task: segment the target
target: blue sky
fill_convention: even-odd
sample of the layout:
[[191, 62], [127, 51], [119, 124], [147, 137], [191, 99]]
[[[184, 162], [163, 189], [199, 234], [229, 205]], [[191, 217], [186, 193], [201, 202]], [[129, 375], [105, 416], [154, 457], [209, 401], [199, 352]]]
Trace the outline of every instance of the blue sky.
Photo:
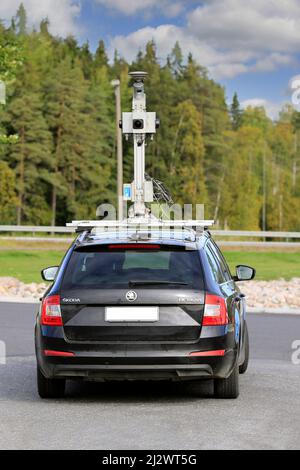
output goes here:
[[[154, 39], [157, 45], [158, 56], [164, 61], [176, 40], [180, 42], [185, 55], [190, 51], [201, 64], [207, 67], [212, 77], [226, 87], [226, 94], [229, 101], [236, 90], [243, 104], [264, 105], [271, 116], [276, 116], [281, 105], [291, 100], [290, 79], [299, 74], [300, 64], [299, 58], [300, 42], [300, 0], [246, 0], [159, 0], [23, 0], [31, 24], [36, 26], [43, 17], [48, 16], [51, 24], [51, 33], [63, 36], [71, 34], [77, 37], [80, 43], [88, 40], [94, 51], [100, 38], [104, 39], [111, 57], [115, 48], [128, 60], [133, 59], [140, 48], [144, 48], [147, 41]], [[0, 9], [0, 17], [8, 21], [18, 8], [20, 0], [1, 0]]]
[[[118, 35], [128, 35], [137, 30], [150, 26], [155, 28], [164, 23], [166, 19], [171, 20], [159, 10], [149, 11], [139, 11], [134, 14], [125, 14], [116, 8], [109, 7], [109, 1], [100, 4], [93, 0], [86, 0], [82, 3], [83, 7], [80, 16], [79, 22], [84, 29], [81, 35], [81, 39], [89, 39], [92, 49], [96, 48], [99, 39], [99, 35], [105, 39], [108, 46], [111, 38]], [[172, 18], [172, 24], [179, 26], [183, 26], [185, 22], [185, 13], [191, 9], [192, 2], [187, 2], [191, 5], [185, 5], [183, 13]], [[193, 2], [195, 4], [198, 2]]]

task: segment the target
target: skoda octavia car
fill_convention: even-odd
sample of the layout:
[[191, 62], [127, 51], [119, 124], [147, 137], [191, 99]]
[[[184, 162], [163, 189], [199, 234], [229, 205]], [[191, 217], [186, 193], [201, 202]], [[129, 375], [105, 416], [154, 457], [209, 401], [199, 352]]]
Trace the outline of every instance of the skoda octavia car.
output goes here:
[[106, 234], [91, 230], [80, 234], [67, 252], [60, 266], [47, 268], [41, 273], [44, 279], [53, 282], [44, 295], [37, 316], [35, 331], [38, 393], [43, 398], [63, 397], [67, 378], [91, 381], [132, 380], [158, 380], [193, 381], [193, 389], [197, 390], [203, 380], [213, 380], [215, 396], [221, 398], [236, 398], [239, 393], [239, 373], [246, 372], [249, 355], [249, 343], [245, 311], [245, 300], [236, 283], [241, 280], [250, 280], [255, 276], [255, 269], [239, 265], [233, 278], [219, 249], [207, 231], [196, 237], [195, 232], [184, 230], [166, 237], [163, 233]]

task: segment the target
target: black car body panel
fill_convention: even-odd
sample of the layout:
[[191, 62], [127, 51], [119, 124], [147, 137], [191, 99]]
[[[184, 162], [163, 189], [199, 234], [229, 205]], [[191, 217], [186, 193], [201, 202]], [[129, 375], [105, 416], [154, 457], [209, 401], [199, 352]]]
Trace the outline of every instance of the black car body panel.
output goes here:
[[[100, 239], [82, 233], [65, 255], [53, 284], [44, 295], [44, 299], [59, 294], [62, 320], [62, 326], [47, 326], [41, 324], [41, 307], [38, 313], [36, 324], [36, 350], [38, 366], [46, 378], [79, 378], [87, 380], [160, 379], [182, 380], [204, 378], [225, 378], [229, 376], [236, 365], [244, 361], [243, 340], [243, 324], [245, 317], [245, 303], [237, 286], [230, 276], [222, 282], [217, 282], [213, 275], [207, 251], [212, 249], [218, 252], [212, 256], [222, 256], [208, 234], [204, 233], [199, 240], [194, 242], [182, 240], [163, 239], [152, 240], [145, 243], [159, 243], [165, 251], [192, 250], [199, 263], [199, 269], [196, 274], [201, 272], [201, 282], [194, 286], [192, 279], [189, 286], [181, 285], [138, 285], [132, 288], [138, 296], [132, 303], [125, 296], [131, 288], [103, 286], [99, 288], [85, 286], [81, 289], [69, 287], [72, 283], [66, 281], [66, 273], [78, 282], [84, 278], [89, 253], [104, 250], [112, 243], [132, 244], [132, 240], [127, 238], [115, 239]], [[107, 307], [130, 306], [157, 306], [159, 314], [158, 320], [154, 322], [106, 322], [105, 312]], [[207, 293], [225, 298], [228, 315], [228, 324], [216, 326], [202, 326], [206, 295]], [[76, 265], [72, 270], [72, 274], [68, 274], [68, 266], [75, 252], [82, 250], [86, 254], [79, 278], [76, 273]], [[132, 268], [128, 266], [127, 272], [140, 276], [139, 281], [147, 272], [147, 268]], [[223, 355], [217, 356], [190, 355], [194, 353], [204, 353], [208, 351], [223, 351]], [[45, 355], [46, 350], [70, 353], [68, 357]], [[111, 277], [107, 273], [107, 279], [116, 279], [116, 283], [120, 282], [119, 266], [115, 266], [115, 270]], [[173, 279], [180, 278], [180, 274], [176, 268], [170, 269]], [[165, 275], [159, 266], [155, 272], [161, 281]], [[95, 265], [96, 255], [92, 261]], [[221, 258], [220, 265], [225, 262]]]

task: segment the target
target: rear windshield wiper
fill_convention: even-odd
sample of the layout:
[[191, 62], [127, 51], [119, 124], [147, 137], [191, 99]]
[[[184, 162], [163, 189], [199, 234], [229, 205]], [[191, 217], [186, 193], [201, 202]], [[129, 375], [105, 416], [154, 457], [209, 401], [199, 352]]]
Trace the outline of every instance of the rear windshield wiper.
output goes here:
[[129, 281], [129, 286], [131, 287], [135, 286], [150, 285], [190, 285], [187, 283], [174, 281], [152, 280], [133, 280]]

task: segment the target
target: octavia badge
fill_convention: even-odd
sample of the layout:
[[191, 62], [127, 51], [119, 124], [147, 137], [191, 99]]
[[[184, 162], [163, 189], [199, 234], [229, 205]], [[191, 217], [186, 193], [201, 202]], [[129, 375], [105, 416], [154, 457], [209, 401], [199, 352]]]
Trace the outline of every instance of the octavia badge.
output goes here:
[[131, 302], [136, 300], [137, 298], [137, 293], [133, 291], [128, 291], [126, 294], [126, 299]]

